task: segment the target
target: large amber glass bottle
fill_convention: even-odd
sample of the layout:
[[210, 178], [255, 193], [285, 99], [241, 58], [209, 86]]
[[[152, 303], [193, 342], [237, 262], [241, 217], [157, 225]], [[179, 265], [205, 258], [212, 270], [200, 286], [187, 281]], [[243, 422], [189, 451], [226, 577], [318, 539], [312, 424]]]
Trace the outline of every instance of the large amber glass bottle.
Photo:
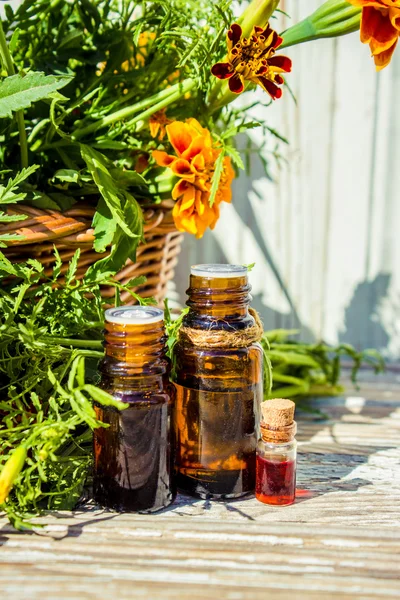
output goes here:
[[105, 358], [101, 365], [101, 386], [116, 398], [130, 405], [123, 411], [108, 407], [95, 406], [97, 418], [110, 426], [96, 429], [94, 437], [94, 498], [100, 505], [121, 511], [153, 512], [169, 505], [173, 500], [176, 493], [173, 477], [173, 439], [171, 427], [171, 413], [174, 390], [169, 381], [169, 365], [165, 355], [165, 340], [162, 310], [150, 307], [120, 307], [105, 311]]
[[179, 341], [175, 347], [173, 379], [177, 390], [177, 395], [174, 413], [174, 426], [176, 437], [176, 468], [178, 488], [187, 493], [203, 498], [230, 498], [239, 497], [255, 489], [256, 448], [258, 436], [260, 406], [262, 399], [262, 350], [260, 344], [254, 342], [255, 320], [249, 313], [250, 291], [246, 267], [231, 265], [199, 265], [192, 267], [187, 305], [191, 308], [184, 320]]

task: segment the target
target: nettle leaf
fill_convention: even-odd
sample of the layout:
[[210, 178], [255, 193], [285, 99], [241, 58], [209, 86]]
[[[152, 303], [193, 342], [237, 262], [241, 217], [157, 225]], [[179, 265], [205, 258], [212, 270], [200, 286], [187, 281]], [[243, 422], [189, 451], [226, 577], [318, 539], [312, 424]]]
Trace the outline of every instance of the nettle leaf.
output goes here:
[[[127, 236], [140, 239], [142, 236], [143, 220], [138, 214], [134, 220], [125, 217], [123, 204], [127, 194], [124, 190], [119, 188], [110, 173], [109, 168], [112, 168], [112, 163], [101, 153], [81, 143], [81, 154], [103, 198], [114, 218], [120, 227]], [[137, 210], [140, 215], [142, 214], [141, 208], [134, 199], [137, 206]]]
[[71, 77], [63, 76], [55, 76], [51, 75], [47, 76], [42, 72], [30, 72], [23, 77], [19, 74], [6, 77], [0, 84], [0, 118], [8, 117], [12, 117], [12, 112], [24, 109], [30, 107], [33, 102], [47, 98], [54, 92], [68, 84], [71, 80]]

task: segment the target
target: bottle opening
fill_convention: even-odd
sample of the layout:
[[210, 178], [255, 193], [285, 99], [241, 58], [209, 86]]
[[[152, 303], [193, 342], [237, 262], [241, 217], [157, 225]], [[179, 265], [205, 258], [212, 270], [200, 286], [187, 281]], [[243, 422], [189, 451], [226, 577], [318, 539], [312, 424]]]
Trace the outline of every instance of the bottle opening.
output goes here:
[[164, 319], [164, 313], [161, 309], [144, 306], [123, 306], [114, 308], [105, 310], [105, 318], [106, 322], [129, 325], [141, 325], [155, 323]]
[[248, 275], [248, 270], [246, 266], [242, 265], [220, 264], [199, 264], [191, 267], [191, 274], [195, 276], [206, 278], [225, 278], [244, 277]]

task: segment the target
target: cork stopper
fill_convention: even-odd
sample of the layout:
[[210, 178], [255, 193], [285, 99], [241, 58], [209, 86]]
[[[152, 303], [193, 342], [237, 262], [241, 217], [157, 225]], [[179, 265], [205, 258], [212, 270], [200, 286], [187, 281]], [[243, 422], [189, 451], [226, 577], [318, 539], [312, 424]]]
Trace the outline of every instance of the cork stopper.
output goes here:
[[297, 426], [294, 420], [295, 404], [293, 401], [286, 399], [274, 399], [263, 402], [261, 407], [263, 419], [261, 426], [261, 432], [263, 440], [267, 442], [284, 443], [293, 440], [297, 430]]

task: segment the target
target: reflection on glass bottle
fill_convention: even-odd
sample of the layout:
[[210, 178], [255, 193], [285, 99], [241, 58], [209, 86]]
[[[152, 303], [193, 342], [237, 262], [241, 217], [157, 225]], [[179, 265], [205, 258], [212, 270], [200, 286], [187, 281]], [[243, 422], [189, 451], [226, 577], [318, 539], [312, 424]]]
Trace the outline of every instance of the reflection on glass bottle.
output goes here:
[[[184, 319], [182, 331], [193, 330], [197, 337], [195, 342], [183, 333], [175, 348], [174, 380], [177, 392], [174, 414], [176, 441], [176, 466], [178, 487], [184, 492], [204, 498], [225, 498], [238, 497], [255, 490], [255, 457], [259, 420], [259, 408], [262, 398], [262, 351], [259, 343], [242, 344], [247, 332], [254, 329], [254, 320], [248, 311], [250, 287], [248, 283], [246, 267], [227, 265], [201, 265], [192, 268], [188, 303], [190, 310]], [[209, 331], [226, 333], [233, 340], [229, 347], [210, 347], [206, 336], [202, 342], [202, 331], [207, 335]]]
[[128, 403], [129, 407], [122, 411], [108, 407], [96, 406], [97, 418], [110, 427], [96, 429], [94, 437], [95, 470], [94, 475], [94, 498], [100, 505], [122, 511], [152, 512], [169, 505], [177, 494], [172, 476], [173, 468], [173, 438], [171, 428], [171, 416], [173, 389], [168, 380], [168, 364], [165, 356], [163, 318], [163, 311], [147, 307], [121, 307], [106, 311], [105, 340], [106, 356], [101, 366], [102, 379], [101, 384], [104, 389], [123, 402]]

